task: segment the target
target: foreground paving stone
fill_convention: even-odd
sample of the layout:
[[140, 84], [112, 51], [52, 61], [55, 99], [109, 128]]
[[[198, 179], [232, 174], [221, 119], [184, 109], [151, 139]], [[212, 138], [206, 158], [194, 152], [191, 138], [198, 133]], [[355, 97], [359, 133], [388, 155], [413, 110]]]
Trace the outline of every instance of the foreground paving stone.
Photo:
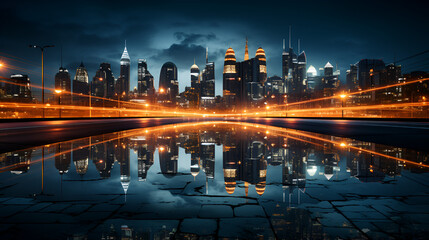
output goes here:
[[211, 219], [202, 219], [193, 218], [189, 219], [184, 219], [181, 223], [179, 228], [181, 233], [190, 233], [195, 234], [199, 236], [213, 235], [216, 234], [217, 228], [217, 220]]
[[220, 226], [218, 234], [220, 238], [225, 237], [229, 238], [250, 239], [261, 238], [259, 237], [268, 238], [274, 238], [274, 233], [271, 229], [269, 222], [266, 218], [235, 218], [231, 219], [220, 219]]
[[261, 206], [257, 205], [243, 205], [245, 206], [235, 207], [234, 210], [234, 215], [237, 217], [265, 217], [265, 215], [264, 211]]
[[233, 217], [233, 211], [232, 207], [223, 205], [203, 205], [200, 210], [198, 216], [201, 218], [224, 218]]

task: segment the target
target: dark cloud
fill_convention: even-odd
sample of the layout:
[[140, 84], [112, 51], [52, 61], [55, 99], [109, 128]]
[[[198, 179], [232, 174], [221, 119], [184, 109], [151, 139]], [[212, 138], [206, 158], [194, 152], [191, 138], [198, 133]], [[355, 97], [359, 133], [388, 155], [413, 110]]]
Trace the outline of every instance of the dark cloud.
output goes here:
[[181, 41], [181, 44], [186, 45], [198, 43], [205, 42], [216, 39], [216, 35], [212, 33], [208, 34], [187, 33], [182, 32], [179, 32], [174, 33], [174, 34], [177, 39], [177, 40]]
[[170, 61], [175, 63], [178, 68], [183, 68], [187, 69], [190, 68], [190, 63], [192, 63], [194, 58], [198, 56], [204, 56], [206, 49], [204, 46], [193, 44], [172, 44], [169, 48], [161, 50], [155, 55], [154, 55], [149, 58], [159, 62], [166, 62]]

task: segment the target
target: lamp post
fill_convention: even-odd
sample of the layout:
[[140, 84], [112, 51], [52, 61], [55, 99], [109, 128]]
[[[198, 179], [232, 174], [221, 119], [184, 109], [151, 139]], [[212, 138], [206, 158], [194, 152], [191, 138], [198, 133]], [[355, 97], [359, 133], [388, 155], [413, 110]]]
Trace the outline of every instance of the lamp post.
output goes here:
[[39, 48], [41, 50], [41, 54], [42, 70], [42, 106], [43, 104], [42, 113], [42, 117], [45, 118], [44, 103], [44, 50], [45, 48], [54, 47], [54, 45], [36, 46], [38, 45], [29, 45], [30, 48]]
[[342, 107], [341, 105], [342, 114], [342, 118], [344, 118], [344, 108], [343, 110], [344, 106], [344, 101], [347, 96], [346, 94], [342, 94], [340, 95], [341, 101], [341, 103]]
[[91, 99], [92, 93], [92, 84], [90, 84], [89, 87], [89, 118], [93, 117], [92, 116], [92, 97]]
[[56, 88], [55, 93], [58, 94], [58, 98], [59, 112], [59, 118], [61, 118], [61, 96], [62, 90], [58, 89], [57, 90]]

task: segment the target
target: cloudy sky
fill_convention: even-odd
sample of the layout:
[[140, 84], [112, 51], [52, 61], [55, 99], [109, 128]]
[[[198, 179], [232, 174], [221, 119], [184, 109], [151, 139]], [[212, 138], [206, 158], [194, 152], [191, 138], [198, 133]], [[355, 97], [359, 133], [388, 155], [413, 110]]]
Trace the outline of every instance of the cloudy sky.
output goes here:
[[298, 37], [301, 42], [301, 50], [305, 50], [308, 60], [308, 65], [314, 65], [318, 69], [328, 61], [341, 70], [342, 74], [341, 79], [345, 79], [345, 72], [351, 63], [355, 63], [364, 58], [375, 58], [382, 59], [387, 63], [421, 52], [428, 49], [429, 25], [427, 18], [426, 8], [421, 1], [303, 1], [237, 1], [195, 1], [191, 0], [181, 1], [75, 1], [62, 2], [18, 1], [1, 2], [0, 24], [2, 33], [0, 37], [0, 60], [17, 69], [0, 69], [0, 76], [6, 76], [12, 73], [28, 73], [33, 83], [40, 84], [40, 51], [28, 48], [29, 44], [55, 44], [56, 48], [48, 49], [45, 54], [46, 74], [46, 85], [53, 86], [54, 76], [60, 66], [61, 45], [63, 50], [63, 64], [74, 76], [77, 66], [83, 61], [88, 70], [91, 80], [101, 62], [110, 62], [116, 78], [119, 73], [119, 61], [126, 41], [131, 60], [131, 88], [137, 85], [137, 59], [142, 58], [147, 59], [149, 71], [155, 76], [155, 87], [158, 87], [160, 69], [163, 63], [171, 61], [177, 65], [179, 72], [179, 87], [182, 92], [190, 82], [189, 69], [195, 59], [201, 70], [204, 66], [205, 56], [205, 47], [209, 48], [209, 60], [215, 62], [216, 70], [216, 95], [222, 95], [222, 80], [223, 60], [226, 49], [232, 46], [239, 61], [243, 59], [245, 38], [249, 38], [249, 54], [254, 56], [257, 48], [262, 47], [266, 51], [268, 76], [281, 75], [282, 38], [288, 39], [289, 26], [292, 26], [292, 48], [297, 49]]

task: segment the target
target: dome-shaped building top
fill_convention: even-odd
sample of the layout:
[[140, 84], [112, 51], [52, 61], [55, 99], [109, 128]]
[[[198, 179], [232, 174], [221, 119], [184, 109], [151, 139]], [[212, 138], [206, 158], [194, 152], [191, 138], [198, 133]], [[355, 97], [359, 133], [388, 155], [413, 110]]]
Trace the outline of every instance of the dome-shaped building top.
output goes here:
[[265, 52], [261, 47], [259, 47], [256, 52], [255, 57], [259, 59], [259, 60], [263, 60], [266, 61]]
[[312, 65], [311, 64], [307, 71], [307, 76], [312, 77], [317, 76], [317, 72], [316, 68]]

